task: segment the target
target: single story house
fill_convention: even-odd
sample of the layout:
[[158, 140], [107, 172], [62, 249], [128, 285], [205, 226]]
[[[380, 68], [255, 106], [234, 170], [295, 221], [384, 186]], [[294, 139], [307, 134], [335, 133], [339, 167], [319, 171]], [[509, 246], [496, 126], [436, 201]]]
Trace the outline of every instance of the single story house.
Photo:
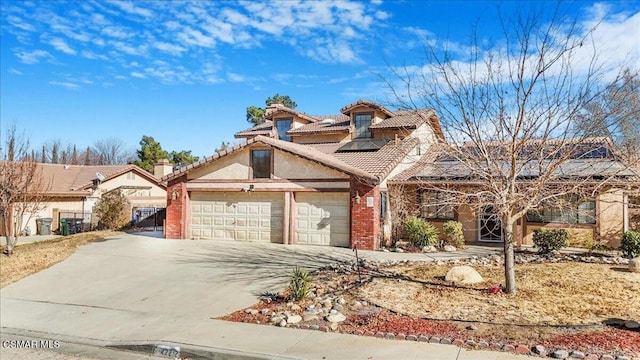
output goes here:
[[[465, 150], [442, 143], [430, 148], [430, 154], [389, 181], [389, 186], [398, 190], [410, 204], [404, 206], [414, 210], [412, 214], [424, 218], [439, 228], [447, 221], [453, 220], [461, 222], [466, 243], [502, 242], [504, 237], [501, 222], [490, 203], [471, 205], [457, 199], [467, 193], [481, 193], [488, 182], [484, 176], [494, 176], [498, 182], [502, 172], [514, 168], [519, 172], [517, 179], [518, 193], [529, 198], [543, 194], [548, 197], [553, 191], [560, 196], [551, 198], [545, 205], [528, 211], [522, 218], [518, 219], [513, 232], [515, 245], [531, 245], [534, 230], [541, 228], [563, 228], [568, 230], [571, 242], [586, 244], [595, 241], [604, 241], [614, 248], [619, 246], [622, 233], [629, 230], [629, 194], [639, 189], [638, 174], [622, 163], [610, 138], [587, 138], [563, 140], [529, 141], [519, 152], [516, 167], [511, 167], [498, 159], [500, 151], [495, 151], [493, 166], [484, 164], [487, 155], [479, 155], [477, 160], [480, 164], [473, 164], [474, 160], [464, 159]], [[476, 154], [477, 146], [466, 144], [461, 147], [471, 154]], [[541, 175], [547, 178], [544, 182], [536, 182]], [[485, 149], [489, 148], [493, 144], [485, 143]], [[477, 165], [483, 169], [473, 169]]]
[[[40, 210], [33, 214], [25, 214], [23, 228], [28, 228], [31, 234], [35, 234], [37, 230], [37, 219], [48, 218], [52, 219], [51, 228], [52, 232], [59, 229], [61, 219], [73, 219], [81, 224], [82, 230], [87, 231], [96, 225], [98, 220], [93, 214], [93, 208], [102, 195], [107, 192], [119, 190], [124, 194], [128, 202], [128, 207], [127, 211], [132, 218], [135, 211], [140, 208], [166, 208], [166, 186], [159, 181], [160, 177], [172, 171], [172, 167], [166, 160], [155, 166], [156, 176], [135, 165], [104, 165], [94, 166], [39, 163], [37, 172], [42, 176], [45, 191]], [[4, 235], [4, 229], [0, 228], [0, 235]]]
[[218, 153], [176, 171], [163, 178], [167, 185], [166, 237], [181, 239], [223, 239], [260, 241], [290, 244], [306, 244], [376, 249], [385, 236], [389, 236], [387, 181], [420, 159], [431, 145], [444, 138], [434, 111], [430, 109], [407, 111], [391, 111], [373, 102], [360, 100], [342, 108], [339, 115], [309, 115], [276, 103], [266, 109], [264, 123], [236, 134], [236, 138], [245, 138], [246, 142]]

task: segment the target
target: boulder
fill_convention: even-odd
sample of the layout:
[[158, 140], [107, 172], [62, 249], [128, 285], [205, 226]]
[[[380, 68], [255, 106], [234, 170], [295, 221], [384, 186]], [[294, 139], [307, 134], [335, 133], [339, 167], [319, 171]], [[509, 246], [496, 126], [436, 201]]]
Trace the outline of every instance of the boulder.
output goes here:
[[464, 284], [473, 284], [482, 282], [484, 280], [481, 276], [476, 270], [469, 266], [464, 265], [462, 266], [456, 266], [450, 269], [445, 276], [445, 280], [449, 282]]
[[346, 320], [346, 316], [340, 313], [336, 313], [338, 314], [334, 314], [327, 316], [326, 320], [333, 323], [341, 322], [345, 320]]
[[445, 252], [453, 252], [457, 251], [456, 247], [455, 247], [451, 245], [445, 245], [443, 249], [444, 249]]
[[640, 273], [640, 256], [634, 258], [629, 260], [628, 267], [629, 271], [632, 272], [636, 273]]
[[437, 252], [437, 248], [435, 246], [431, 245], [427, 245], [422, 248], [422, 252], [425, 253], [430, 253]]

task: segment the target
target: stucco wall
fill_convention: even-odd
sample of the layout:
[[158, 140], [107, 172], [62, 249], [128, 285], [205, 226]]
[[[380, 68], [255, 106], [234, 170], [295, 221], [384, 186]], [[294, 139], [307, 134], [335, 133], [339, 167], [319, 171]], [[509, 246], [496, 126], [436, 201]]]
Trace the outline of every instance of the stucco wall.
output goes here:
[[249, 164], [250, 158], [249, 148], [246, 148], [238, 152], [228, 155], [198, 169], [195, 169], [188, 174], [188, 179], [245, 179], [249, 177]]
[[[346, 179], [348, 180], [349, 176], [339, 171], [279, 150], [274, 148], [273, 153], [273, 173], [274, 179]], [[260, 149], [263, 147], [248, 147], [234, 154], [224, 157], [190, 173], [189, 180], [195, 179], [210, 180], [249, 180], [249, 171], [250, 151], [253, 149]], [[265, 181], [263, 178], [259, 181]]]
[[127, 191], [126, 197], [166, 197], [166, 190], [142, 176], [133, 172], [128, 172], [130, 173], [123, 174], [100, 184], [97, 189], [100, 192], [107, 192], [122, 186], [138, 186], [151, 187], [150, 189]]
[[609, 191], [602, 193], [598, 196], [597, 204], [599, 236], [600, 240], [607, 241], [610, 246], [615, 248], [619, 247], [623, 230], [624, 222], [623, 223], [624, 209], [624, 194], [622, 190], [609, 190]]

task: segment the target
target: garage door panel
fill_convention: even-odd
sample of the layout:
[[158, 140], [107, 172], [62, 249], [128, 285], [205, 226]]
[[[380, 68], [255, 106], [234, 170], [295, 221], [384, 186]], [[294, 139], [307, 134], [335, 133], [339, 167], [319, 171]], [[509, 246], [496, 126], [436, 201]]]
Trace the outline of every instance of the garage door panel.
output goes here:
[[296, 196], [296, 210], [295, 229], [296, 243], [301, 244], [350, 247], [350, 230], [349, 225], [350, 215], [349, 193], [298, 193]]
[[191, 193], [191, 231], [192, 237], [202, 239], [221, 239], [282, 242], [283, 204], [284, 195], [280, 193], [198, 193]]

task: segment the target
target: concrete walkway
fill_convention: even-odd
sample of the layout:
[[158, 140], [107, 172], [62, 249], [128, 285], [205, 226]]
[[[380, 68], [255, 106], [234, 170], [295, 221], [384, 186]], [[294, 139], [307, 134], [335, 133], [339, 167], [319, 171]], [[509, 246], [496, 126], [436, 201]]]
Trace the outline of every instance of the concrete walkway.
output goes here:
[[[316, 359], [514, 359], [516, 355], [496, 352], [470, 351], [449, 345], [387, 340], [342, 334], [220, 321], [213, 318], [253, 305], [261, 293], [281, 291], [286, 286], [290, 269], [297, 266], [314, 269], [331, 263], [354, 260], [354, 253], [348, 249], [216, 241], [175, 241], [137, 235], [128, 235], [82, 247], [73, 255], [63, 262], [0, 290], [0, 323], [3, 338], [60, 340], [65, 344], [96, 346], [116, 345], [121, 346], [168, 344], [180, 346], [184, 352], [207, 354], [227, 354], [233, 358]], [[500, 249], [473, 247], [467, 253], [409, 254], [360, 251], [362, 258], [381, 260], [416, 260], [431, 261], [440, 257], [461, 257], [495, 252]]]

